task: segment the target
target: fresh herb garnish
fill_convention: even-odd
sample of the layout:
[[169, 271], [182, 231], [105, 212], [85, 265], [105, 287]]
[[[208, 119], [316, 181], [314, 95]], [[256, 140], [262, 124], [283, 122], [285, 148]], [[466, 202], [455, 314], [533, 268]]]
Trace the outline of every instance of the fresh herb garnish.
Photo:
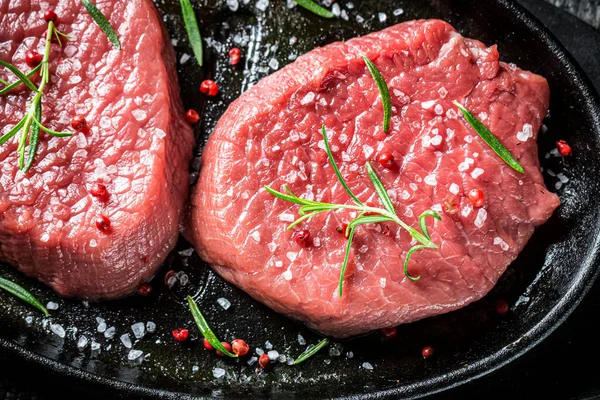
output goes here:
[[189, 41], [195, 56], [199, 65], [202, 66], [203, 60], [203, 48], [201, 35], [199, 31], [197, 20], [192, 6], [189, 0], [180, 0], [181, 9]]
[[383, 222], [395, 222], [408, 232], [412, 237], [420, 243], [409, 250], [404, 261], [404, 272], [407, 277], [415, 282], [421, 277], [412, 277], [408, 271], [408, 263], [411, 256], [415, 251], [427, 248], [434, 249], [438, 248], [431, 239], [426, 223], [425, 218], [430, 217], [441, 220], [439, 214], [432, 210], [425, 211], [419, 218], [421, 232], [405, 223], [397, 216], [392, 202], [386, 190], [369, 162], [365, 165], [368, 175], [385, 209], [372, 207], [362, 203], [352, 192], [343, 178], [334, 160], [328, 141], [325, 126], [322, 126], [322, 133], [327, 154], [337, 178], [356, 205], [344, 204], [332, 204], [303, 199], [294, 195], [286, 185], [284, 186], [287, 193], [281, 193], [267, 186], [264, 187], [271, 195], [288, 202], [301, 205], [299, 211], [300, 217], [286, 228], [290, 229], [300, 223], [322, 212], [345, 209], [359, 211], [359, 216], [349, 223], [345, 233], [348, 238], [344, 261], [341, 270], [339, 288], [339, 296], [342, 297], [344, 277], [349, 258], [350, 250], [355, 229], [360, 225]]
[[28, 291], [19, 285], [11, 281], [4, 278], [0, 277], [0, 288], [10, 293], [31, 305], [39, 310], [47, 317], [49, 317], [49, 314], [46, 308]]
[[524, 169], [520, 163], [514, 158], [510, 152], [489, 130], [477, 117], [456, 101], [452, 101], [456, 105], [470, 125], [477, 133], [492, 149], [499, 156], [512, 168], [518, 172], [524, 173]]
[[[5, 94], [9, 92], [18, 86], [23, 83], [20, 79], [12, 83], [5, 82], [7, 83], [1, 82], [1, 83], [6, 85], [6, 87], [0, 90], [0, 96]], [[29, 79], [41, 68], [41, 64], [37, 66], [28, 73], [25, 76]]]
[[294, 0], [297, 4], [310, 11], [322, 17], [327, 18], [333, 18], [335, 15], [330, 11], [320, 6], [313, 1], [311, 0]]
[[[72, 136], [72, 132], [57, 132], [45, 127], [41, 122], [42, 110], [42, 98], [45, 87], [49, 80], [49, 60], [51, 45], [51, 40], [54, 34], [58, 39], [59, 35], [67, 36], [60, 32], [56, 28], [54, 22], [49, 22], [46, 40], [45, 49], [41, 63], [26, 75], [11, 64], [0, 60], [0, 64], [10, 70], [19, 80], [9, 85], [0, 92], [0, 94], [6, 93], [19, 84], [23, 83], [35, 93], [27, 111], [21, 120], [10, 130], [0, 138], [0, 146], [21, 132], [18, 142], [17, 151], [19, 155], [19, 167], [23, 172], [27, 172], [31, 167], [38, 148], [39, 142], [40, 129], [53, 136], [62, 137]], [[29, 78], [39, 69], [41, 69], [40, 75], [41, 81], [39, 87], [36, 88]]]
[[388, 134], [391, 121], [391, 114], [392, 110], [390, 92], [389, 94], [389, 89], [384, 79], [379, 71], [375, 65], [365, 55], [361, 55], [367, 66], [379, 90], [381, 98], [384, 111], [383, 127], [384, 133]]
[[113, 45], [117, 50], [121, 50], [121, 44], [117, 35], [104, 14], [92, 3], [88, 0], [81, 0], [84, 6], [94, 21], [101, 29], [106, 35]]
[[187, 299], [189, 307], [195, 322], [197, 326], [204, 338], [211, 344], [213, 348], [221, 352], [229, 357], [236, 358], [239, 356], [230, 352], [223, 346], [211, 329], [208, 324], [204, 317], [198, 308], [197, 304], [191, 296], [187, 296]]
[[302, 363], [315, 354], [328, 344], [329, 342], [328, 338], [323, 338], [317, 345], [309, 347], [309, 348], [294, 360], [294, 365], [296, 365]]

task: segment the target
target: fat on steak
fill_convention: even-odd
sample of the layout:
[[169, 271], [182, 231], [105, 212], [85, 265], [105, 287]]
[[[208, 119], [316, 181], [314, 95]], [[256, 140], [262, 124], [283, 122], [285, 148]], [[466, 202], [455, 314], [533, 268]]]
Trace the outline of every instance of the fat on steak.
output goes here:
[[[50, 60], [51, 79], [43, 98], [43, 122], [54, 130], [71, 130], [70, 121], [74, 116], [84, 116], [90, 129], [66, 139], [42, 135], [38, 154], [30, 171], [25, 174], [19, 171], [15, 140], [0, 147], [0, 259], [49, 285], [62, 295], [93, 299], [120, 297], [133, 291], [143, 282], [151, 278], [177, 240], [180, 218], [188, 192], [188, 166], [194, 141], [192, 131], [184, 118], [175, 68], [175, 55], [160, 17], [150, 0], [110, 1], [98, 2], [98, 7], [107, 17], [120, 38], [122, 51], [115, 49], [78, 0], [0, 0], [0, 59], [11, 62], [24, 71], [30, 70], [24, 61], [27, 50], [43, 51], [47, 24], [43, 19], [44, 10], [54, 8], [59, 19], [58, 28], [73, 37], [61, 46], [53, 43]], [[1, 134], [9, 130], [24, 114], [31, 92], [22, 88], [0, 97]], [[104, 183], [110, 195], [107, 202], [100, 201], [89, 194], [94, 183]], [[100, 214], [110, 218], [111, 230], [107, 235], [96, 228], [95, 220]], [[11, 81], [15, 78], [2, 68], [0, 78]]]
[[[191, 237], [199, 253], [224, 278], [275, 310], [302, 322], [325, 335], [347, 337], [452, 311], [481, 298], [488, 292], [531, 237], [535, 227], [545, 222], [559, 204], [558, 197], [545, 188], [538, 162], [537, 133], [549, 106], [549, 88], [545, 78], [499, 61], [498, 49], [461, 36], [450, 24], [439, 20], [422, 20], [403, 23], [369, 35], [315, 49], [260, 82], [234, 102], [222, 117], [204, 150], [201, 176], [192, 198]], [[298, 217], [298, 206], [275, 198], [264, 190], [264, 184], [281, 191], [285, 183], [299, 197], [334, 203], [351, 203], [328, 163], [319, 127], [326, 125], [333, 154], [352, 191], [362, 200], [380, 204], [363, 166], [383, 152], [393, 153], [395, 166], [389, 170], [373, 162], [402, 220], [417, 228], [419, 214], [428, 209], [438, 210], [443, 221], [428, 221], [432, 238], [440, 249], [415, 252], [408, 268], [413, 276], [422, 276], [416, 283], [405, 278], [402, 265], [408, 249], [414, 245], [408, 233], [392, 223], [362, 226], [357, 229], [341, 299], [336, 292], [347, 239], [335, 229], [355, 216], [348, 212], [323, 213], [298, 227], [310, 231], [314, 243], [305, 249], [297, 244], [285, 226]], [[458, 100], [480, 118], [526, 168], [523, 175], [511, 169], [475, 134], [451, 101]], [[382, 129], [383, 110], [378, 89], [359, 54], [364, 54], [375, 63], [389, 86], [393, 106], [392, 129], [387, 136]], [[475, 187], [485, 192], [485, 206], [473, 209], [466, 194]], [[443, 213], [444, 203], [456, 208]]]

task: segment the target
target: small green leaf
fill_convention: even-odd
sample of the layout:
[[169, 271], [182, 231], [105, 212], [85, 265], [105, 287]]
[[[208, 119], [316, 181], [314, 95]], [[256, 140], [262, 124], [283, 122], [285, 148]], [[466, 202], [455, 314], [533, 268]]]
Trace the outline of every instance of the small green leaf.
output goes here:
[[330, 11], [320, 6], [313, 1], [311, 0], [294, 0], [297, 4], [319, 16], [330, 19], [334, 17], [335, 15]]
[[239, 357], [237, 355], [230, 352], [223, 346], [211, 329], [206, 321], [204, 317], [198, 308], [197, 304], [191, 296], [187, 296], [188, 305], [197, 326], [204, 338], [211, 344], [213, 348], [221, 352], [229, 357], [235, 358]]
[[341, 299], [343, 292], [343, 283], [348, 262], [351, 248], [351, 246], [355, 231], [354, 229], [351, 229], [348, 236], [344, 259], [341, 270], [339, 281], [339, 296]]
[[524, 173], [524, 169], [520, 163], [516, 160], [510, 152], [489, 130], [479, 119], [459, 103], [456, 101], [452, 101], [459, 109], [467, 121], [476, 132], [494, 151], [501, 158], [512, 168], [518, 172]]
[[[19, 80], [17, 81], [12, 83], [7, 86], [1, 90], [0, 91], [0, 96], [5, 94], [9, 92], [13, 89], [15, 88], [23, 82]], [[26, 75], [27, 78], [30, 78], [41, 68], [42, 64], [39, 64], [27, 74]]]
[[32, 127], [31, 133], [25, 165], [23, 172], [28, 172], [32, 165], [39, 146], [39, 142], [41, 122], [42, 112], [42, 107], [41, 102], [37, 102], [34, 118], [34, 122], [36, 123], [36, 126]]
[[19, 285], [11, 281], [4, 278], [0, 277], [0, 288], [8, 292], [26, 302], [39, 310], [47, 317], [49, 317], [49, 314], [46, 308], [28, 291]]
[[110, 41], [117, 50], [121, 50], [121, 44], [117, 35], [113, 28], [104, 14], [92, 3], [88, 0], [81, 0], [84, 6], [94, 21], [100, 28], [105, 34]]
[[202, 40], [197, 21], [193, 8], [189, 0], [180, 0], [181, 9], [189, 41], [195, 56], [199, 65], [202, 66], [203, 60], [203, 45]]
[[285, 194], [277, 191], [265, 185], [264, 187], [269, 193], [278, 198], [295, 204], [311, 204], [306, 202], [306, 200], [298, 198], [298, 197], [292, 194], [290, 195]]
[[367, 162], [366, 167], [368, 175], [375, 188], [376, 192], [378, 195], [385, 209], [389, 212], [395, 215], [396, 214], [395, 209], [391, 200], [385, 188], [374, 170], [369, 162]]
[[6, 86], [10, 85], [10, 83], [2, 79], [0, 79], [0, 84], [2, 84]]
[[322, 134], [324, 141], [326, 152], [336, 175], [339, 181], [343, 187], [353, 200], [359, 205], [364, 205], [358, 199], [352, 192], [346, 183], [341, 174], [333, 157], [329, 144], [327, 137], [325, 125], [322, 125]]
[[425, 218], [429, 216], [434, 218], [438, 220], [442, 220], [441, 219], [440, 215], [436, 212], [432, 210], [427, 210], [420, 215], [419, 220], [420, 226], [423, 233], [427, 238], [427, 239], [431, 240], [431, 238], [428, 232], [428, 229]]
[[426, 248], [426, 246], [424, 245], [419, 245], [412, 247], [408, 252], [405, 259], [404, 266], [404, 272], [406, 277], [413, 281], [418, 281], [420, 278], [420, 276], [414, 277], [412, 277], [408, 271], [408, 265], [411, 255], [416, 251]]
[[36, 92], [38, 91], [37, 87], [34, 85], [26, 75], [13, 65], [4, 61], [0, 60], [0, 64], [8, 69], [18, 78], [20, 82], [24, 83], [27, 87]]
[[328, 338], [324, 338], [316, 345], [312, 347], [311, 347], [304, 352], [294, 361], [294, 365], [300, 364], [301, 363], [305, 361], [309, 358], [314, 355], [329, 343], [329, 342]]
[[388, 87], [384, 79], [379, 71], [375, 65], [366, 56], [361, 54], [361, 56], [365, 62], [379, 90], [381, 98], [384, 111], [383, 129], [386, 134], [389, 132], [391, 121], [391, 117], [392, 107], [391, 98]]
[[367, 216], [363, 215], [355, 219], [348, 224], [347, 231], [355, 228], [360, 225], [393, 221], [390, 217], [379, 215]]
[[38, 120], [34, 119], [33, 118], [34, 123], [42, 130], [52, 136], [59, 137], [69, 137], [73, 135], [73, 133], [68, 131], [58, 132], [50, 129], [42, 125]]
[[25, 117], [24, 117], [8, 132], [1, 137], [0, 138], [0, 145], [2, 145], [15, 136], [16, 132], [17, 134], [23, 126], [25, 122]]

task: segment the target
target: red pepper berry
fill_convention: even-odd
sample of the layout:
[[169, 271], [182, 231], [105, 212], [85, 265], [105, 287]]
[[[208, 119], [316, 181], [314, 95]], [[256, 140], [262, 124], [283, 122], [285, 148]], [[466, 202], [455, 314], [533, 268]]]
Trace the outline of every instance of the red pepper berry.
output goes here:
[[75, 116], [71, 121], [71, 125], [73, 129], [77, 131], [81, 131], [87, 128], [87, 123], [86, 119], [82, 116]]
[[[373, 208], [375, 208], [375, 205], [371, 202], [364, 202], [365, 206]], [[375, 212], [367, 212], [363, 214], [366, 216], [370, 216], [377, 215], [377, 213]]]
[[209, 96], [215, 96], [218, 94], [219, 88], [217, 84], [214, 81], [210, 80], [205, 80], [201, 83], [200, 88], [200, 92]]
[[501, 299], [497, 301], [496, 307], [496, 311], [497, 311], [499, 315], [504, 316], [509, 313], [509, 306], [507, 302], [505, 300]]
[[241, 52], [239, 48], [235, 47], [229, 51], [230, 63], [232, 65], [236, 65], [240, 62], [241, 58]]
[[232, 350], [234, 354], [238, 355], [238, 357], [242, 357], [246, 355], [249, 351], [250, 349], [248, 345], [244, 340], [240, 339], [236, 339], [232, 341]]
[[559, 140], [556, 144], [557, 148], [559, 152], [562, 156], [569, 156], [572, 154], [572, 150], [570, 146], [568, 145], [566, 141], [562, 140]]
[[[229, 352], [233, 351], [232, 350], [232, 348], [230, 344], [226, 342], [221, 342], [221, 343], [225, 349]], [[216, 353], [219, 356], [224, 356], [224, 353], [221, 352], [217, 350]]]
[[189, 332], [187, 329], [183, 328], [180, 328], [172, 331], [173, 336], [176, 340], [180, 342], [184, 342], [188, 338], [189, 334]]
[[55, 22], [57, 21], [57, 17], [56, 13], [52, 10], [48, 10], [44, 13], [44, 17], [43, 17], [46, 22]]
[[26, 52], [25, 59], [25, 60], [27, 64], [30, 68], [34, 68], [38, 66], [42, 61], [43, 60], [43, 56], [39, 53], [35, 51], [30, 50]]
[[97, 229], [104, 233], [108, 233], [111, 227], [111, 225], [110, 221], [108, 217], [104, 215], [101, 215], [97, 217], [95, 222], [96, 224]]
[[203, 344], [206, 350], [213, 351], [214, 349], [212, 345], [211, 346], [210, 342], [205, 338], [204, 337]]
[[475, 208], [479, 208], [483, 206], [485, 198], [484, 194], [481, 190], [477, 189], [473, 189], [469, 192], [468, 196], [471, 203]]
[[168, 270], [164, 277], [164, 281], [165, 285], [169, 286], [169, 281], [172, 276], [176, 273], [174, 270]]
[[269, 370], [271, 367], [271, 361], [268, 355], [264, 353], [259, 357], [258, 363], [260, 367], [264, 370]]
[[193, 124], [197, 123], [199, 121], [200, 117], [198, 113], [194, 110], [192, 109], [188, 109], [185, 115], [185, 117], [188, 123]]
[[138, 289], [138, 294], [142, 296], [148, 296], [152, 291], [152, 287], [147, 283], [143, 283]]
[[392, 154], [390, 153], [382, 153], [377, 157], [377, 161], [384, 167], [388, 169], [392, 168], [394, 165], [394, 158]]
[[448, 196], [443, 200], [442, 205], [442, 209], [446, 214], [451, 215], [455, 215], [458, 210], [459, 205], [458, 204], [455, 198], [451, 196]]
[[95, 183], [90, 190], [91, 195], [97, 198], [101, 201], [107, 201], [108, 199], [108, 193], [107, 189], [105, 185], [100, 183]]
[[344, 234], [345, 238], [348, 238], [349, 236], [346, 232], [348, 225], [349, 224], [343, 223], [342, 225], [337, 227], [336, 230], [339, 233]]
[[310, 236], [310, 232], [306, 229], [302, 230], [301, 230], [294, 232], [293, 237], [297, 244], [303, 247], [305, 247], [309, 244]]
[[387, 339], [392, 339], [396, 337], [397, 335], [397, 329], [396, 327], [392, 327], [390, 328], [384, 328], [380, 330]]
[[424, 359], [425, 359], [429, 358], [433, 356], [434, 351], [433, 347], [429, 346], [425, 346], [422, 350], [422, 355]]

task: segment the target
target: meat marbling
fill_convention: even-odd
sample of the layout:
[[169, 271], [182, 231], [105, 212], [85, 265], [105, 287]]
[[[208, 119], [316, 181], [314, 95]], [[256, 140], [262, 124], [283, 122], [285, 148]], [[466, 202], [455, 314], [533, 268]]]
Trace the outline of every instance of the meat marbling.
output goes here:
[[[42, 18], [46, 8], [55, 9], [59, 19], [58, 28], [74, 38], [64, 41], [63, 47], [53, 44], [50, 60], [51, 80], [44, 95], [43, 118], [46, 125], [57, 130], [70, 130], [69, 123], [74, 116], [83, 115], [91, 128], [68, 139], [42, 137], [38, 155], [31, 170], [25, 174], [19, 171], [14, 140], [0, 147], [0, 258], [16, 266], [27, 275], [37, 277], [63, 295], [95, 299], [118, 297], [135, 290], [140, 283], [150, 278], [177, 241], [180, 217], [188, 191], [188, 163], [192, 155], [193, 133], [184, 118], [175, 71], [175, 55], [159, 15], [150, 0], [110, 1], [98, 2], [98, 7], [108, 18], [120, 37], [122, 51], [116, 50], [88, 14], [79, 0], [0, 0], [0, 59], [11, 62], [27, 72], [24, 55], [31, 48], [42, 54], [47, 23]], [[22, 116], [26, 108], [30, 91], [18, 90], [0, 97], [1, 133], [11, 128]], [[92, 185], [98, 182], [105, 183], [110, 194], [108, 202], [97, 201], [89, 192]], [[103, 234], [95, 227], [95, 220], [101, 214], [111, 220], [111, 233]], [[13, 80], [3, 68], [0, 77]]]
[[[549, 86], [544, 78], [501, 62], [496, 48], [462, 37], [448, 24], [437, 19], [403, 23], [373, 34], [316, 49], [263, 80], [231, 104], [213, 132], [204, 151], [200, 179], [192, 198], [192, 239], [199, 253], [220, 275], [275, 310], [302, 321], [326, 335], [346, 337], [455, 310], [484, 296], [518, 255], [538, 225], [544, 223], [559, 204], [557, 196], [546, 190], [539, 167], [536, 136], [549, 104]], [[302, 249], [284, 227], [298, 217], [298, 206], [275, 198], [262, 188], [266, 184], [280, 191], [285, 183], [296, 195], [325, 202], [347, 203], [351, 202], [328, 164], [319, 127], [326, 125], [333, 154], [352, 191], [362, 200], [380, 204], [363, 166], [382, 152], [392, 152], [396, 166], [390, 170], [373, 163], [403, 220], [416, 227], [418, 215], [429, 208], [441, 212], [442, 222], [429, 222], [431, 237], [440, 249], [415, 252], [410, 263], [410, 274], [422, 277], [415, 283], [404, 276], [402, 265], [407, 251], [413, 244], [410, 235], [392, 223], [362, 226], [356, 230], [342, 298], [336, 293], [346, 240], [335, 228], [354, 217], [349, 213], [323, 213], [301, 225], [312, 233], [313, 245]], [[524, 175], [512, 170], [473, 131], [451, 103], [456, 99], [480, 117], [525, 168]], [[379, 92], [359, 54], [368, 56], [381, 72], [390, 89], [393, 106], [392, 130], [388, 136], [382, 130], [383, 112]], [[474, 187], [485, 192], [485, 207], [473, 209], [466, 194]], [[442, 213], [442, 205], [449, 200], [457, 205], [456, 214]]]

